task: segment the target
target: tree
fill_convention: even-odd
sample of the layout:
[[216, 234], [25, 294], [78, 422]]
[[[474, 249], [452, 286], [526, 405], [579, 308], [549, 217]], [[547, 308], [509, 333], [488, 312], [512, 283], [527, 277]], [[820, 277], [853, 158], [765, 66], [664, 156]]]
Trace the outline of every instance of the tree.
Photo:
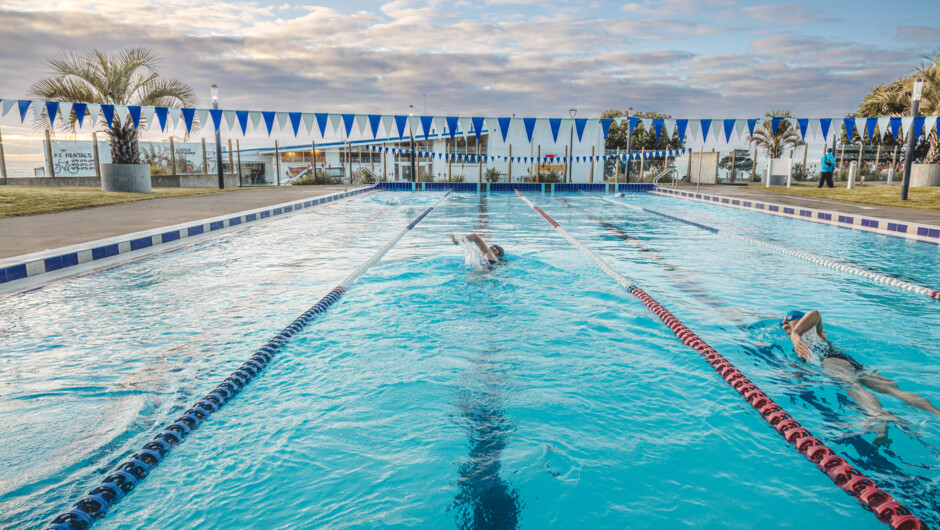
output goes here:
[[[752, 144], [765, 150], [770, 158], [779, 158], [788, 150], [804, 144], [796, 128], [787, 120], [780, 120], [776, 132], [772, 131], [772, 122], [768, 120], [762, 123], [760, 127], [756, 128], [750, 140]], [[790, 110], [773, 110], [764, 114], [767, 117], [795, 118]]]
[[[654, 130], [648, 130], [640, 123], [635, 127], [630, 140], [631, 151], [639, 151], [643, 149], [647, 151], [681, 149], [684, 145], [683, 140], [675, 136], [667, 138], [668, 134], [664, 129], [657, 141]], [[613, 123], [610, 128], [605, 147], [607, 149], [626, 149], [629, 132], [629, 124], [626, 120], [621, 124]], [[669, 115], [656, 112], [632, 112], [629, 116], [645, 119], [672, 119]], [[628, 116], [628, 111], [608, 110], [602, 114], [601, 119], [608, 119], [624, 117]]]
[[[912, 73], [889, 83], [876, 86], [865, 97], [859, 107], [857, 115], [873, 117], [894, 116], [892, 117], [908, 116], [911, 108], [911, 96], [914, 80], [920, 77], [924, 82], [919, 114], [929, 116], [940, 114], [940, 48], [925, 55], [921, 65], [913, 69]], [[934, 129], [922, 137], [915, 147], [914, 157], [923, 159], [924, 163], [933, 164], [940, 163], [940, 140], [937, 135], [937, 131]], [[889, 145], [894, 144], [893, 138], [885, 143]], [[882, 135], [887, 131], [881, 131]]]
[[729, 171], [734, 167], [734, 174], [731, 175], [731, 181], [734, 182], [738, 174], [749, 175], [753, 166], [753, 162], [748, 151], [744, 150], [735, 149], [732, 153], [723, 157], [719, 162], [719, 167]]
[[[147, 48], [130, 48], [110, 54], [101, 50], [93, 49], [83, 53], [63, 52], [53, 56], [48, 61], [51, 75], [36, 82], [30, 87], [29, 98], [47, 101], [102, 104], [174, 107], [195, 107], [198, 101], [191, 87], [179, 80], [161, 77], [158, 70], [159, 56], [155, 50]], [[115, 115], [110, 127], [101, 119], [109, 137], [113, 164], [140, 164], [138, 136], [132, 120], [125, 116]], [[63, 129], [74, 133], [76, 119], [70, 116], [63, 116]], [[42, 126], [52, 127], [44, 110]]]

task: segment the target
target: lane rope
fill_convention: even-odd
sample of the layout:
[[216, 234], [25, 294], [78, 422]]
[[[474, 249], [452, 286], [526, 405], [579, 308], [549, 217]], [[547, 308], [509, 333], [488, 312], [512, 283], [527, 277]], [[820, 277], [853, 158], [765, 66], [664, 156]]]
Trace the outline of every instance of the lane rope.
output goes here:
[[935, 300], [940, 300], [940, 291], [917, 285], [895, 278], [817, 257], [810, 254], [803, 253], [737, 234], [653, 210], [617, 201], [604, 197], [604, 200], [621, 206], [656, 215], [690, 225], [706, 231], [759, 246], [771, 249], [784, 254], [792, 256], [823, 266], [864, 277], [886, 284], [929, 297]]
[[348, 290], [350, 286], [378, 261], [404, 236], [450, 195], [449, 191], [404, 228], [365, 262], [355, 269], [324, 297], [253, 354], [242, 366], [127, 460], [122, 463], [95, 488], [73, 505], [71, 509], [55, 517], [45, 530], [85, 530], [107, 515], [113, 506], [130, 493], [163, 461], [171, 450], [182, 442], [256, 378], [291, 339], [331, 306]]
[[879, 520], [896, 530], [908, 530], [927, 529], [926, 525], [908, 509], [832, 450], [794, 419], [725, 358], [681, 322], [676, 317], [630, 280], [616, 271], [600, 257], [577, 240], [547, 214], [516, 190], [518, 196], [550, 223], [560, 235], [594, 261], [605, 273], [638, 299], [671, 330], [686, 345], [696, 350], [716, 372], [756, 410], [767, 423], [809, 460], [814, 463], [840, 488], [857, 499], [862, 506], [874, 513]]

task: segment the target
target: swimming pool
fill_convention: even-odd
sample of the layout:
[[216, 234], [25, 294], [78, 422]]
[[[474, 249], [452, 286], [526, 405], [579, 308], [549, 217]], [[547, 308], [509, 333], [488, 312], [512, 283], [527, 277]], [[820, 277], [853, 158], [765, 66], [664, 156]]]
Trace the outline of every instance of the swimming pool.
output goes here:
[[[328, 526], [537, 527], [820, 526], [884, 527], [784, 441], [692, 351], [513, 194], [464, 194], [449, 195], [326, 313], [296, 337], [249, 387], [180, 446], [98, 525], [102, 527], [319, 527]], [[4, 526], [31, 527], [44, 524], [100, 482], [113, 467], [144, 444], [442, 195], [382, 192], [330, 205], [28, 293], [1, 298], [5, 393], [0, 420], [7, 427], [0, 455], [0, 516]], [[838, 385], [815, 368], [798, 363], [776, 322], [787, 309], [820, 309], [832, 340], [855, 358], [930, 400], [940, 403], [936, 301], [657, 217], [611, 205], [595, 195], [528, 196], [620, 272], [638, 282], [825, 442], [934, 527], [940, 522], [937, 418], [885, 396], [883, 404], [906, 422], [888, 427], [889, 445], [876, 448], [865, 416]], [[621, 200], [930, 285], [939, 271], [937, 246], [638, 193]], [[489, 272], [471, 271], [446, 234], [472, 231], [507, 248], [509, 262]]]

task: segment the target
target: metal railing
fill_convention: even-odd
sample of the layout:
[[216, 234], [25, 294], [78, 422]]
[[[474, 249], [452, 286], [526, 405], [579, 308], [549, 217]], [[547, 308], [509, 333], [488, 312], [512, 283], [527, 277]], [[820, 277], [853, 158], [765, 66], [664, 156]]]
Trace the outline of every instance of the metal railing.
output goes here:
[[355, 170], [353, 179], [355, 183], [361, 184], [364, 183], [373, 183], [378, 182], [382, 179], [371, 170], [365, 167], [361, 166]]
[[678, 171], [674, 168], [670, 168], [665, 170], [656, 176], [653, 180], [653, 184], [659, 185], [662, 179], [672, 174], [672, 187], [677, 189], [679, 180], [678, 175]]

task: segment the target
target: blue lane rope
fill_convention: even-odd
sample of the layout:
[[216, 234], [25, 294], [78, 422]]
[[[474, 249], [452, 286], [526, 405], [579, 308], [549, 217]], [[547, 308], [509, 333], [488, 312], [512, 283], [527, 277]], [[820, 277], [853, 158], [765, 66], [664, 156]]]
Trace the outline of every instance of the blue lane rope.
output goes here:
[[95, 488], [82, 498], [69, 510], [59, 515], [47, 526], [45, 530], [84, 530], [91, 527], [98, 520], [104, 518], [114, 505], [127, 495], [159, 465], [173, 448], [183, 442], [188, 436], [237, 395], [263, 371], [277, 353], [312, 321], [334, 304], [364, 272], [382, 258], [399, 240], [422, 220], [452, 192], [448, 192], [403, 229], [368, 260], [357, 268], [325, 296], [258, 350], [237, 370], [127, 460], [122, 463]]

